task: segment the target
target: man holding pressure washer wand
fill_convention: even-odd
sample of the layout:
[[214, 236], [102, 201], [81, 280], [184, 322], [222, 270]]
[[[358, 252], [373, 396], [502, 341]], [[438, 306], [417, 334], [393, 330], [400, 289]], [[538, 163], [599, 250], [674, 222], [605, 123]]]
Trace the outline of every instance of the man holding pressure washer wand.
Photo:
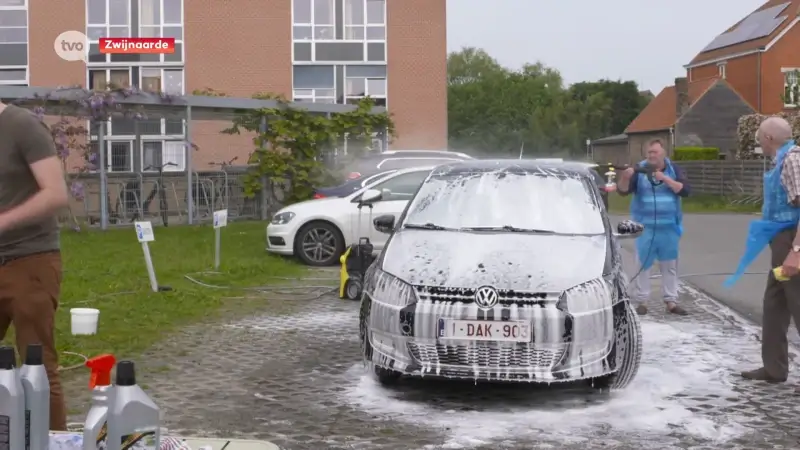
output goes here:
[[650, 270], [654, 262], [658, 260], [662, 278], [662, 294], [668, 312], [679, 315], [687, 315], [687, 311], [677, 304], [678, 296], [678, 264], [679, 242], [683, 231], [682, 224], [681, 198], [689, 196], [689, 185], [683, 171], [668, 159], [661, 140], [656, 139], [647, 143], [647, 159], [639, 163], [636, 168], [628, 168], [622, 171], [617, 186], [617, 192], [624, 196], [632, 194], [631, 209], [632, 219], [646, 226], [644, 232], [636, 241], [636, 259], [641, 269], [632, 280], [631, 298], [637, 304], [636, 310], [641, 316], [647, 313], [646, 302], [650, 295]]

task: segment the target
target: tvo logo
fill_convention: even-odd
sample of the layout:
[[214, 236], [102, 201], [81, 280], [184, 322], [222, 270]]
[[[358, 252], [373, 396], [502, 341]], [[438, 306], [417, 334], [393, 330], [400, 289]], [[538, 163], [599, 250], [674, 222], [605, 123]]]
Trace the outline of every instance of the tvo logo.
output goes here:
[[67, 61], [86, 61], [88, 53], [88, 39], [86, 35], [80, 31], [70, 30], [62, 33], [55, 39], [54, 46], [54, 50], [59, 57]]

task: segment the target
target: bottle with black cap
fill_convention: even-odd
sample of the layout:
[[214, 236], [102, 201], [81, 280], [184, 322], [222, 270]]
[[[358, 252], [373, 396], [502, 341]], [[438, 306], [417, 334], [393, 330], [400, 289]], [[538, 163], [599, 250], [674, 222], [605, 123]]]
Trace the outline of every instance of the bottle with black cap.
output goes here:
[[135, 367], [132, 361], [120, 361], [116, 367], [116, 384], [114, 388], [115, 392], [108, 411], [107, 420], [107, 431], [106, 450], [128, 450], [138, 443], [143, 443], [152, 448], [160, 449], [160, 410], [150, 397], [136, 384]]
[[0, 448], [6, 448], [10, 450], [25, 450], [26, 441], [25, 434], [25, 407], [23, 390], [16, 367], [16, 355], [13, 347], [0, 347]]
[[25, 351], [25, 360], [19, 372], [25, 400], [25, 424], [26, 450], [47, 450], [49, 446], [50, 386], [46, 370], [43, 364], [43, 347], [39, 344], [30, 344]]

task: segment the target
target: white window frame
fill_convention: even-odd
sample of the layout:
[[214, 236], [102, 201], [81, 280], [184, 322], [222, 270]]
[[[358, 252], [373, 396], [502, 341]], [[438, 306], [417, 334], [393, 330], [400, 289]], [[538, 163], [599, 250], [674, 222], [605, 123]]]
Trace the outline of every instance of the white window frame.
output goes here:
[[[362, 0], [362, 13], [364, 20], [362, 24], [348, 24], [348, 15], [347, 0], [343, 0], [342, 5], [343, 11], [342, 11], [344, 31], [343, 32], [344, 36], [343, 40], [350, 41], [385, 42], [387, 30], [386, 17], [387, 17], [386, 0]], [[381, 1], [383, 8], [383, 18], [381, 23], [370, 23], [368, 19], [368, 9], [367, 4], [371, 1]], [[348, 30], [356, 28], [361, 28], [363, 32], [363, 37], [359, 38], [347, 38]], [[373, 38], [369, 38], [369, 28], [375, 29], [382, 28], [383, 30], [383, 38], [377, 39]]]
[[[86, 62], [87, 66], [94, 67], [98, 66], [103, 67], [111, 67], [120, 66], [124, 67], [137, 66], [153, 66], [151, 65], [184, 67], [186, 58], [186, 47], [184, 39], [176, 39], [175, 44], [180, 44], [181, 50], [181, 61], [165, 61], [166, 54], [159, 55], [159, 61], [136, 62], [111, 62], [111, 55], [106, 55], [106, 60], [103, 62]], [[90, 37], [89, 28], [95, 28], [106, 27], [106, 35], [109, 35], [110, 19], [109, 21], [110, 9], [109, 0], [105, 0], [105, 23], [91, 23], [89, 20], [89, 0], [84, 1], [85, 11], [85, 34]], [[164, 9], [163, 0], [159, 0], [160, 8], [161, 34], [163, 34], [163, 27], [181, 27], [183, 36], [185, 37], [185, 0], [180, 0], [181, 8], [181, 23], [164, 22]], [[129, 9], [127, 26], [130, 36], [134, 27], [141, 32], [141, 23], [133, 24], [131, 18], [130, 10]], [[89, 45], [99, 45], [99, 40], [88, 38]], [[136, 0], [140, 12], [141, 10], [141, 0]], [[123, 25], [114, 25], [114, 27], [123, 27]], [[87, 56], [89, 51], [87, 47]]]
[[[7, 86], [30, 85], [30, 19], [29, 4], [28, 0], [23, 0], [23, 5], [0, 6], [0, 11], [17, 11], [24, 10], [26, 13], [26, 38], [25, 42], [8, 42], [8, 44], [25, 44], [27, 53], [27, 65], [8, 65], [0, 64], [0, 70], [24, 70], [25, 74], [24, 79], [8, 80], [0, 80], [0, 86]], [[5, 28], [24, 28], [22, 27], [2, 27]]]
[[[179, 134], [166, 134], [166, 118], [160, 118], [160, 134], [139, 134], [140, 141], [174, 141], [176, 140], [185, 141], [185, 134], [186, 126], [185, 119], [182, 120], [183, 126], [183, 133]], [[181, 82], [182, 92], [173, 94], [174, 95], [185, 95], [185, 69], [168, 66], [151, 66], [149, 67], [140, 67], [139, 74], [139, 78], [134, 84], [132, 79], [132, 66], [127, 66], [129, 80], [131, 80], [131, 85], [135, 85], [141, 86], [141, 80], [145, 69], [157, 69], [161, 70], [162, 81], [164, 76], [164, 71], [181, 71]], [[136, 136], [129, 134], [113, 134], [113, 128], [112, 121], [108, 120], [105, 126], [105, 137], [106, 141], [135, 141]], [[87, 67], [86, 74], [86, 86], [89, 87], [89, 75], [91, 71], [105, 70], [107, 79], [109, 79], [111, 71], [123, 70], [118, 66], [107, 66], [105, 67]], [[91, 134], [89, 138], [93, 141], [97, 141], [98, 137], [96, 134]], [[140, 157], [143, 156], [143, 148], [140, 144]], [[107, 151], [108, 158], [110, 158], [110, 146]], [[183, 167], [185, 167], [185, 156], [184, 158]], [[87, 127], [92, 126], [88, 122]], [[95, 130], [92, 128], [90, 134]]]
[[[366, 97], [370, 97], [374, 99], [383, 99], [386, 103], [386, 107], [388, 110], [388, 77], [349, 77], [347, 74], [347, 67], [344, 67], [344, 74], [345, 79], [344, 88], [345, 90], [344, 95], [344, 103], [348, 105], [348, 100], [360, 100]], [[359, 96], [349, 95], [347, 92], [347, 81], [351, 79], [359, 79], [364, 80], [365, 88], [365, 96]], [[372, 95], [369, 91], [369, 80], [377, 81], [375, 80], [384, 81], [384, 93], [379, 95]]]
[[[130, 137], [110, 136], [104, 140], [106, 148], [105, 150], [106, 154], [105, 163], [106, 161], [106, 173], [133, 173], [133, 168], [135, 140]], [[112, 161], [112, 143], [124, 142], [129, 144], [129, 156], [128, 154], [130, 164], [128, 168], [124, 170], [113, 170]], [[91, 143], [97, 143], [96, 136], [91, 136]], [[98, 165], [97, 169], [91, 172], [96, 172], [101, 169]], [[99, 158], [97, 162], [99, 165]], [[98, 151], [102, 151], [99, 148]]]
[[162, 165], [164, 162], [164, 155], [169, 144], [174, 144], [179, 145], [182, 150], [180, 153], [181, 157], [179, 161], [175, 162], [178, 166], [168, 166], [163, 168], [163, 172], [184, 172], [186, 169], [186, 164], [187, 160], [186, 155], [186, 143], [182, 136], [162, 136], [159, 138], [155, 138], [141, 137], [140, 142], [139, 150], [140, 161], [142, 165], [142, 173], [158, 173], [158, 169], [145, 170], [144, 163], [144, 152], [145, 142], [161, 142], [162, 160]]
[[721, 79], [726, 79], [726, 68], [727, 64], [726, 62], [722, 62], [722, 63], [717, 64], [718, 68], [718, 75], [719, 75]]
[[[331, 104], [336, 104], [337, 100], [336, 92], [337, 78], [336, 65], [331, 65], [333, 68], [333, 76], [334, 74], [333, 86], [329, 87], [305, 88], [295, 88], [293, 84], [293, 101], [298, 102], [309, 102]], [[327, 95], [327, 93], [320, 93], [317, 91], [332, 91], [333, 95]], [[294, 66], [292, 72], [292, 84], [294, 81]], [[324, 64], [327, 66], [331, 64]]]
[[[383, 23], [369, 23], [367, 19], [367, 4], [369, 0], [364, 0], [364, 25], [346, 25], [347, 14], [345, 14], [346, 2], [342, 2], [342, 10], [337, 10], [335, 0], [333, 4], [333, 25], [330, 25], [333, 29], [333, 37], [329, 39], [316, 38], [316, 32], [315, 27], [330, 27], [326, 25], [315, 25], [314, 8], [314, 0], [292, 0], [291, 4], [292, 30], [292, 43], [311, 43], [311, 61], [296, 61], [294, 51], [294, 44], [291, 48], [292, 62], [296, 65], [312, 65], [317, 64], [315, 43], [322, 42], [363, 42], [363, 61], [324, 61], [325, 64], [350, 65], [362, 63], [371, 65], [387, 63], [388, 57], [388, 47], [386, 46], [388, 29], [387, 24], [388, 20], [387, 0], [381, 0], [383, 8]], [[311, 5], [311, 23], [295, 22], [294, 13], [294, 1], [309, 1]], [[384, 61], [368, 61], [368, 47], [369, 43], [384, 43]], [[347, 39], [347, 31], [349, 27], [364, 27], [364, 39]], [[311, 27], [311, 38], [296, 38], [295, 33], [295, 27]], [[335, 39], [337, 17], [343, 16], [344, 39]], [[368, 28], [380, 28], [384, 30], [382, 39], [368, 39]]]
[[[781, 70], [784, 80], [784, 94], [788, 88], [791, 87], [795, 88], [789, 91], [796, 90], [800, 91], [800, 68], [782, 68]], [[800, 104], [800, 95], [797, 95], [795, 99], [790, 95], [787, 102], [784, 102], [784, 108], [797, 108]], [[795, 80], [791, 80], [791, 78], [796, 78]]]
[[[325, 0], [331, 2], [332, 20], [330, 24], [316, 24], [315, 10], [314, 5], [315, 0], [291, 0], [291, 13], [292, 25], [291, 36], [293, 42], [329, 42], [336, 41], [335, 37], [336, 23], [337, 19], [336, 0]], [[310, 3], [311, 9], [311, 22], [296, 22], [294, 15], [294, 3], [297, 1], [306, 1]], [[311, 27], [311, 38], [299, 38], [295, 37], [295, 27]], [[316, 37], [317, 28], [330, 28], [332, 31], [332, 35], [330, 39], [321, 39]]]

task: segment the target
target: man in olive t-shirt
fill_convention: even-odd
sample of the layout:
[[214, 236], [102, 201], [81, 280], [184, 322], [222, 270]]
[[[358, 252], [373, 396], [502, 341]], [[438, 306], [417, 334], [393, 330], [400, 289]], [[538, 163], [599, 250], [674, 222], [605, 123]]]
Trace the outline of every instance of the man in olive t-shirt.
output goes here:
[[62, 273], [57, 216], [60, 210], [67, 205], [68, 197], [60, 160], [57, 155], [53, 139], [47, 127], [29, 111], [15, 106], [0, 103], [0, 340], [4, 339], [10, 324], [14, 326], [18, 351], [23, 359], [29, 344], [42, 344], [43, 357], [51, 387], [50, 410], [50, 430], [66, 430], [66, 409], [58, 371], [58, 356], [55, 349], [54, 334], [55, 313], [58, 305]]

